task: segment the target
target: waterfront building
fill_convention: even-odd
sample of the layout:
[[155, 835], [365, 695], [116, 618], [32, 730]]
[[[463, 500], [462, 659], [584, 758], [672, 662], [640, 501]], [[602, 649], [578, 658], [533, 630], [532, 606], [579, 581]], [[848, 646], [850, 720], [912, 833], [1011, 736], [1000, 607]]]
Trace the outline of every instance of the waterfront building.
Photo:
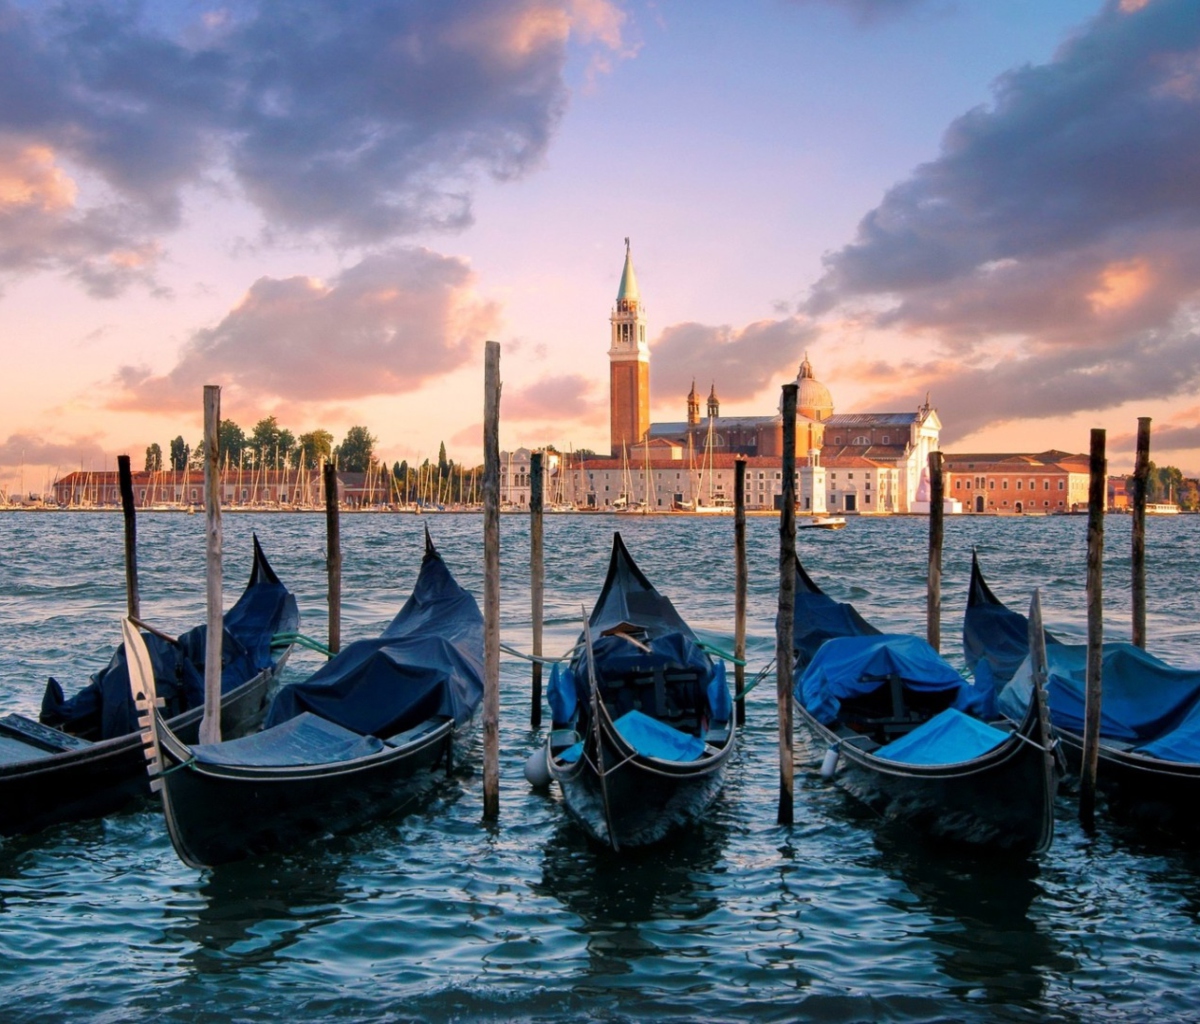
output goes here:
[[1050, 450], [1042, 453], [990, 453], [944, 454], [943, 469], [946, 495], [962, 502], [964, 509], [971, 512], [1028, 513], [1070, 512], [1088, 509], [1089, 455]]

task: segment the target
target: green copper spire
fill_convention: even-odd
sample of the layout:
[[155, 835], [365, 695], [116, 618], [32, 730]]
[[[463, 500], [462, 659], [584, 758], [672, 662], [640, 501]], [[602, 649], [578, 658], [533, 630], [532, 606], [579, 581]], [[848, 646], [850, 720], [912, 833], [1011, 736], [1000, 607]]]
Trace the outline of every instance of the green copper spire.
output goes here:
[[630, 251], [630, 239], [626, 236], [625, 241], [626, 248], [625, 261], [617, 298], [618, 303], [625, 302], [640, 303], [640, 295], [632, 263]]

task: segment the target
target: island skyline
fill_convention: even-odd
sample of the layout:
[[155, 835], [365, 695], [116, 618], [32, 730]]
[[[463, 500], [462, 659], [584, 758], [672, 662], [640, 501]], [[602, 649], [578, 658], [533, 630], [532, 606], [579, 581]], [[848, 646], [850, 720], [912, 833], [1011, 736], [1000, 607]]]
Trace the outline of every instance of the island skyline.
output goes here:
[[929, 394], [942, 419], [945, 450], [1085, 451], [1089, 427], [1106, 427], [1113, 472], [1131, 467], [1137, 416], [1153, 417], [1152, 458], [1200, 474], [1200, 342], [1195, 331], [1200, 193], [1200, 26], [1184, 0], [990, 4], [979, 0], [797, 0], [738, 9], [600, 0], [532, 0], [511, 4], [304, 6], [300, 33], [269, 7], [203, 8], [181, 3], [132, 12], [103, 4], [7, 6], [0, 47], [14, 51], [0, 138], [0, 331], [9, 340], [9, 370], [0, 386], [0, 485], [38, 490], [52, 474], [114, 466], [115, 455], [200, 436], [202, 384], [223, 385], [222, 415], [247, 427], [272, 414], [295, 432], [368, 426], [384, 463], [435, 459], [441, 441], [457, 462], [473, 461], [481, 424], [483, 340], [502, 342], [501, 445], [605, 449], [608, 432], [608, 326], [628, 235], [647, 310], [655, 419], [676, 419], [691, 380], [719, 387], [723, 412], [768, 414], [807, 351], [838, 392], [838, 411], [915, 408]]

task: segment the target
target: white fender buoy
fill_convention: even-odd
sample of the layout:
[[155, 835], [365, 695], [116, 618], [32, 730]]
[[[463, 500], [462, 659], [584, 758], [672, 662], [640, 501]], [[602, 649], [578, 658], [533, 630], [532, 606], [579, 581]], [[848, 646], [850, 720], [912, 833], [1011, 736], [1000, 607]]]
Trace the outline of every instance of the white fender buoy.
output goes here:
[[529, 784], [536, 789], [543, 789], [548, 788], [551, 782], [551, 776], [547, 761], [546, 747], [540, 746], [528, 758], [524, 766], [524, 775]]
[[839, 744], [834, 744], [827, 750], [819, 771], [820, 776], [824, 779], [831, 779], [835, 774], [840, 753]]

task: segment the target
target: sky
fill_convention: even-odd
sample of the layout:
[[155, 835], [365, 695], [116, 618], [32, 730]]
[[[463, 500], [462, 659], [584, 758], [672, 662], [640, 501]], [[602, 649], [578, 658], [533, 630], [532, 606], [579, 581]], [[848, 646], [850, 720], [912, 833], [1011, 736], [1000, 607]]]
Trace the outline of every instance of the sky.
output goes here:
[[606, 0], [289, 0], [289, 4], [176, 0], [0, 0], [0, 486], [31, 491], [72, 470], [112, 469], [123, 452], [141, 469], [147, 445], [201, 439], [203, 385], [222, 385], [222, 415], [249, 430], [267, 415], [294, 433], [367, 426], [384, 461], [436, 459], [440, 442], [457, 462], [480, 462], [484, 341], [501, 342], [501, 445], [608, 449], [608, 330], [628, 236], [649, 326], [653, 420], [683, 420], [690, 383], [718, 389], [722, 414], [769, 415], [806, 354], [840, 412], [913, 410], [930, 395], [948, 452], [1088, 451], [1090, 428], [1104, 427], [1111, 470], [1131, 469], [1138, 416], [1152, 417], [1152, 459], [1200, 474], [1200, 20], [1194, 0]]

